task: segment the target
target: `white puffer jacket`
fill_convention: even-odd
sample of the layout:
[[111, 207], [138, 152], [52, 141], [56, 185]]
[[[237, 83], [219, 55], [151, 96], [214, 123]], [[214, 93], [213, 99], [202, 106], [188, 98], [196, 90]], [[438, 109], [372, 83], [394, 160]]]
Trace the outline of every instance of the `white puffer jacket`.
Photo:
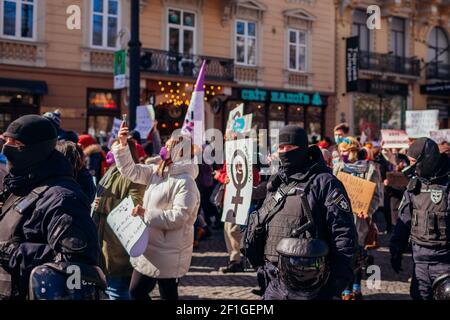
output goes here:
[[148, 246], [144, 254], [136, 258], [131, 258], [131, 264], [138, 272], [151, 277], [163, 278], [178, 278], [184, 276], [188, 271], [191, 262], [193, 247], [194, 224], [200, 203], [200, 195], [194, 179], [198, 176], [198, 166], [190, 163], [171, 165], [165, 175], [161, 177], [156, 174], [156, 165], [134, 164], [128, 147], [122, 147], [116, 143], [112, 148], [116, 163], [120, 173], [136, 183], [143, 184], [147, 186], [144, 196], [143, 205], [145, 212], [144, 219], [150, 229], [150, 234]]

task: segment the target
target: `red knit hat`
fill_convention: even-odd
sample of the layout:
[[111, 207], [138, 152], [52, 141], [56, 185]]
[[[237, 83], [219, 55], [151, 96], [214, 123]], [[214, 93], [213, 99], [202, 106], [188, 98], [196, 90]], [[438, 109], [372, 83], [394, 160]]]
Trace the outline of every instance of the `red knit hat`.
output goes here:
[[91, 145], [96, 143], [96, 140], [91, 136], [87, 134], [83, 134], [85, 135], [80, 135], [79, 138], [78, 142], [81, 146], [84, 149]]

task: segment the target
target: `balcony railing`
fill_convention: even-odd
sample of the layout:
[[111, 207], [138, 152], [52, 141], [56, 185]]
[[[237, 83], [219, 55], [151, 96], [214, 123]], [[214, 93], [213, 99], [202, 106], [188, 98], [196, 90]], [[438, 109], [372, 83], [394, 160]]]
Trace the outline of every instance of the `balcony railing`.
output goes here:
[[449, 64], [437, 63], [431, 63], [427, 65], [426, 74], [427, 79], [429, 79], [450, 80], [450, 66]]
[[200, 68], [203, 60], [207, 61], [205, 73], [205, 77], [210, 80], [223, 81], [234, 81], [234, 63], [233, 59], [221, 58], [207, 56], [193, 55], [188, 55], [176, 52], [172, 52], [154, 49], [142, 49], [141, 60], [141, 70], [146, 72], [170, 75], [183, 76], [193, 78], [197, 77]]
[[363, 70], [367, 70], [400, 74], [405, 75], [411, 76], [420, 77], [420, 62], [418, 59], [395, 56], [389, 54], [385, 54], [369, 52], [361, 51], [359, 61], [359, 68]]

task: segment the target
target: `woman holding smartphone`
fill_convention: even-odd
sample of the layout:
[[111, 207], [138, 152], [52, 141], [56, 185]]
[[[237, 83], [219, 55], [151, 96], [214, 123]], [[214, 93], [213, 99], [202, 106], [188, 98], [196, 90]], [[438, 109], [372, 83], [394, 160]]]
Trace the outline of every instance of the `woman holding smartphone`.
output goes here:
[[[143, 202], [143, 206], [137, 205], [133, 210], [133, 215], [140, 217], [147, 223], [150, 229], [150, 236], [146, 252], [137, 258], [131, 258], [131, 263], [134, 269], [130, 285], [130, 293], [132, 298], [138, 300], [150, 300], [150, 293], [158, 282], [162, 300], [178, 300], [178, 280], [187, 273], [191, 260], [193, 248], [193, 228], [200, 202], [200, 195], [195, 182], [198, 172], [198, 166], [192, 162], [193, 148], [189, 140], [182, 136], [169, 139], [160, 153], [161, 159], [159, 163], [150, 165], [136, 164], [133, 160], [127, 143], [128, 127], [124, 121], [119, 130], [119, 144], [114, 145], [112, 149], [117, 167], [121, 174], [136, 183], [146, 185]], [[182, 156], [190, 147], [191, 157]]]

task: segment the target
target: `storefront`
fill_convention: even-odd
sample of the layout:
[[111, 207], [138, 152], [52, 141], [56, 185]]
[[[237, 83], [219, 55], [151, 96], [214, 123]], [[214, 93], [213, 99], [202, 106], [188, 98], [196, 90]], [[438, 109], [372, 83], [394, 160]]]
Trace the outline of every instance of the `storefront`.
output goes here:
[[328, 96], [317, 92], [299, 92], [270, 89], [250, 88], [233, 88], [232, 95], [228, 100], [223, 111], [223, 128], [225, 127], [229, 112], [241, 103], [244, 103], [244, 114], [253, 113], [252, 127], [256, 129], [269, 129], [269, 136], [272, 129], [279, 129], [288, 124], [295, 124], [304, 128], [307, 132], [310, 141], [317, 141], [323, 138], [325, 134], [325, 118]]
[[421, 94], [427, 95], [427, 109], [432, 110], [439, 110], [439, 129], [446, 129], [450, 127], [449, 119], [450, 103], [450, 82], [440, 82], [438, 83], [422, 85], [420, 89]]
[[[146, 104], [152, 104], [155, 108], [155, 115], [157, 122], [157, 128], [164, 143], [174, 130], [180, 129], [184, 121], [186, 112], [190, 102], [195, 83], [178, 80], [153, 80], [147, 79], [146, 84], [145, 97], [142, 97]], [[223, 85], [211, 84], [207, 82], [204, 86], [205, 98], [205, 127], [210, 128], [214, 126], [213, 121], [213, 117], [210, 102], [215, 100], [215, 98], [222, 94], [227, 89]]]
[[11, 122], [23, 115], [30, 114], [40, 114], [40, 103], [43, 95], [47, 95], [48, 91], [46, 82], [5, 78], [0, 78], [0, 129], [3, 133]]
[[406, 100], [408, 95], [408, 85], [404, 84], [378, 80], [358, 79], [358, 91], [352, 93], [353, 109], [353, 120], [354, 134], [358, 136], [364, 133], [368, 141], [380, 140], [380, 129], [404, 129], [406, 104]]
[[88, 133], [96, 137], [106, 136], [112, 129], [114, 118], [121, 118], [121, 110], [120, 106], [121, 98], [121, 92], [118, 90], [91, 88], [87, 88], [87, 119], [86, 117]]

